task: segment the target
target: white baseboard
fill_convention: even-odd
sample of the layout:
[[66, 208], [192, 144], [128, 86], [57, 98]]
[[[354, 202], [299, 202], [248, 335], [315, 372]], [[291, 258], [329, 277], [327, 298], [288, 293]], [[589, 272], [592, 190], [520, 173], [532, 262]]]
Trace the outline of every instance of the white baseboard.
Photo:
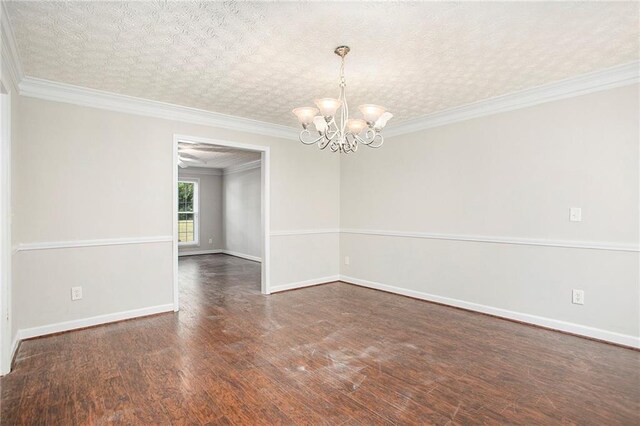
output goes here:
[[220, 250], [221, 253], [241, 258], [257, 262], [262, 262], [262, 259], [259, 257], [241, 253], [233, 251], [225, 250]]
[[186, 251], [180, 252], [179, 250], [178, 256], [180, 257], [185, 256], [196, 255], [217, 254], [224, 252], [220, 249], [214, 249], [212, 250], [206, 250], [190, 251]]
[[341, 280], [339, 275], [330, 276], [303, 281], [273, 286], [270, 288], [270, 292], [273, 293], [289, 290], [307, 287], [310, 286], [328, 283]]
[[2, 365], [2, 371], [0, 371], [0, 376], [2, 376], [8, 374], [11, 370], [16, 351], [17, 351], [20, 341], [18, 338], [17, 332], [15, 336], [11, 345], [10, 354], [8, 361], [8, 365]]
[[384, 284], [343, 275], [339, 279], [344, 282], [364, 287], [380, 290], [424, 300], [465, 309], [540, 326], [546, 328], [583, 336], [636, 348], [640, 348], [640, 337], [633, 336], [582, 325], [554, 319], [532, 315], [465, 301], [416, 291]]
[[84, 328], [124, 320], [130, 319], [167, 312], [171, 312], [175, 309], [173, 303], [132, 310], [102, 315], [70, 321], [18, 330], [17, 337], [18, 341], [50, 334]]

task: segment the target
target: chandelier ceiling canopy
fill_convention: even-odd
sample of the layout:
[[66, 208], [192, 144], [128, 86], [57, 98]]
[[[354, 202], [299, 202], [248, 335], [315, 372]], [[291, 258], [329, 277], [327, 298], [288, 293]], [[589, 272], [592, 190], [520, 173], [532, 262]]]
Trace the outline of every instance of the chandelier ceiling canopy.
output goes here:
[[[359, 143], [374, 148], [378, 148], [383, 145], [384, 140], [381, 133], [387, 122], [393, 115], [380, 106], [371, 104], [363, 104], [358, 107], [363, 118], [349, 118], [349, 110], [346, 97], [346, 82], [344, 74], [345, 57], [351, 49], [347, 46], [338, 46], [334, 52], [341, 57], [340, 78], [340, 91], [339, 98], [325, 98], [314, 100], [317, 107], [299, 107], [292, 111], [297, 117], [303, 129], [300, 134], [300, 141], [307, 145], [317, 144], [320, 149], [329, 148], [332, 152], [349, 153], [357, 151]], [[311, 125], [316, 129], [318, 136], [312, 136]]]

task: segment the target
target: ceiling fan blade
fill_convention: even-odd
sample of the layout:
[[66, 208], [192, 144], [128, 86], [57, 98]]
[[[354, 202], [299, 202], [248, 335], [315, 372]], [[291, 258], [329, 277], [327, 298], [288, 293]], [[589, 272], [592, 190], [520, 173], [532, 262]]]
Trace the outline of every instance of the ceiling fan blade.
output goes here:
[[180, 155], [178, 158], [178, 160], [186, 163], [205, 164], [206, 164], [206, 161], [201, 160], [194, 157], [195, 158], [187, 158]]
[[197, 161], [203, 161], [198, 157], [192, 154], [186, 153], [179, 153], [179, 157], [185, 159], [189, 159]]

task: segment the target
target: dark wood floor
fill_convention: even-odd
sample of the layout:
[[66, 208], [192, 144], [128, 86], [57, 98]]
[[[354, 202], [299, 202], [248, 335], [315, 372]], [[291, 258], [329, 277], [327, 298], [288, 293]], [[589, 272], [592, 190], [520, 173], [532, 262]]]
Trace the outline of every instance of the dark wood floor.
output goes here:
[[1, 425], [28, 424], [64, 425], [121, 423], [126, 424], [465, 424], [640, 424], [640, 352], [338, 282], [264, 297], [259, 292], [260, 264], [224, 255], [180, 258], [181, 313], [165, 314], [22, 342], [13, 372], [1, 379]]

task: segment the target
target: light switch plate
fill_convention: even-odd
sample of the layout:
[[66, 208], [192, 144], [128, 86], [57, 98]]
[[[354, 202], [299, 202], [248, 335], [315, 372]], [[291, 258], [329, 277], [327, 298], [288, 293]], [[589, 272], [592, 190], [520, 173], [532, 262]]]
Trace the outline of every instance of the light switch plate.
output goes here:
[[570, 207], [570, 221], [575, 222], [579, 222], [582, 220], [581, 217], [581, 208], [576, 207], [572, 207], [571, 209]]
[[71, 290], [71, 297], [72, 301], [78, 300], [82, 299], [82, 287], [78, 287], [80, 286], [76, 287], [72, 287]]

